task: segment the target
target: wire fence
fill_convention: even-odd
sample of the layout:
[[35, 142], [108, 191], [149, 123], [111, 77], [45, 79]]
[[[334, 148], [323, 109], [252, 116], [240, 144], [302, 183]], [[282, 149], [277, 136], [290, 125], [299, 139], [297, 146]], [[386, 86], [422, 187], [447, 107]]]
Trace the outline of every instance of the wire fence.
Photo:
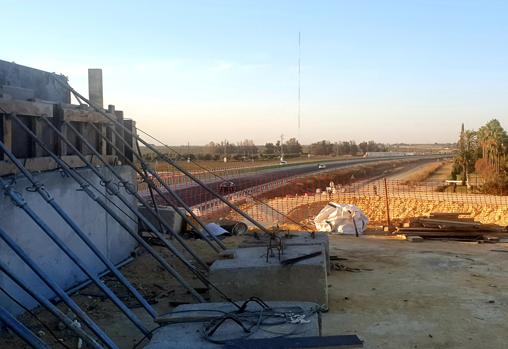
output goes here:
[[[468, 213], [477, 220], [487, 223], [494, 223], [508, 225], [508, 196], [501, 196], [481, 194], [477, 187], [458, 186], [440, 181], [426, 181], [415, 183], [404, 180], [386, 179], [382, 169], [380, 174], [353, 172], [346, 170], [331, 170], [318, 173], [301, 175], [290, 169], [286, 171], [239, 172], [222, 170], [219, 175], [225, 179], [220, 179], [209, 173], [202, 173], [200, 179], [219, 192], [265, 226], [284, 226], [292, 230], [313, 229], [312, 218], [329, 202], [357, 205], [366, 213], [372, 224], [387, 224], [389, 220], [396, 223], [412, 217], [428, 214], [432, 212], [459, 212]], [[213, 221], [221, 219], [243, 220], [237, 213], [197, 185], [178, 176], [165, 176], [164, 180], [194, 211], [203, 221]]]

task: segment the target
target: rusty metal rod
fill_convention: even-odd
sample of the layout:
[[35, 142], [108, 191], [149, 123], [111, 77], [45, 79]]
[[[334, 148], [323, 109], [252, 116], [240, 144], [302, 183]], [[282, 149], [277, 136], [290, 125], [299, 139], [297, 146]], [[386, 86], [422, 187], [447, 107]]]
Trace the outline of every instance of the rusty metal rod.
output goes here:
[[[180, 196], [173, 191], [163, 180], [156, 171], [149, 166], [142, 158], [123, 138], [123, 137], [112, 128], [112, 132], [114, 132], [116, 136], [120, 138], [124, 144], [140, 162], [144, 167], [145, 170], [157, 179], [171, 197], [176, 200], [203, 229], [206, 233], [207, 232], [222, 249], [226, 248], [224, 244], [208, 230], [202, 220], [198, 218], [191, 208], [182, 200]], [[214, 250], [218, 251], [216, 247], [212, 245], [206, 235], [201, 233], [192, 220], [189, 219], [185, 214], [181, 212], [175, 204], [170, 201], [152, 181], [140, 170], [137, 167], [133, 162], [126, 158], [123, 160], [130, 165], [143, 179], [150, 187], [156, 191], [159, 196], [163, 198], [166, 203], [175, 208], [175, 211], [195, 230], [198, 235], [211, 245]], [[115, 151], [120, 152], [122, 151], [110, 140], [100, 132], [94, 124], [87, 123], [92, 126], [106, 142], [110, 144]]]
[[[77, 182], [82, 190], [93, 200], [96, 202], [112, 217], [141, 245], [160, 263], [162, 267], [172, 275], [183, 287], [187, 289], [194, 298], [199, 302], [206, 302], [202, 296], [193, 288], [189, 285], [181, 275], [144, 240], [139, 236], [136, 230], [135, 230], [126, 223], [119, 216], [106, 202], [92, 192], [89, 188], [91, 185], [84, 180], [80, 174], [70, 168], [71, 167], [55, 154], [22, 122], [14, 115], [11, 114], [11, 118], [26, 132], [31, 136], [34, 140], [59, 166], [63, 171]], [[98, 189], [92, 186], [96, 190], [99, 191]]]
[[80, 94], [66, 82], [65, 83], [57, 79], [54, 80], [56, 81], [64, 86], [77, 97], [92, 107], [96, 111], [118, 126], [138, 140], [155, 153], [158, 157], [174, 167], [185, 175], [191, 179], [205, 190], [225, 204], [244, 218], [253, 224], [261, 230], [268, 234], [272, 234], [272, 232], [270, 231], [231, 202], [218, 193], [181, 166], [179, 165], [167, 156], [159, 151], [153, 146], [134, 133], [114, 118], [109, 115], [101, 108], [90, 101]]

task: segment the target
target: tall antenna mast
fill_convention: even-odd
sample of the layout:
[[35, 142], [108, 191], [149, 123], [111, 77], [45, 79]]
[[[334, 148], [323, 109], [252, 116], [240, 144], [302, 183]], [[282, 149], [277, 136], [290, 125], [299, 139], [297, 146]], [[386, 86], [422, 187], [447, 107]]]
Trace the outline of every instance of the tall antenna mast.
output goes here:
[[301, 32], [299, 32], [298, 35], [298, 136], [300, 136], [301, 124]]

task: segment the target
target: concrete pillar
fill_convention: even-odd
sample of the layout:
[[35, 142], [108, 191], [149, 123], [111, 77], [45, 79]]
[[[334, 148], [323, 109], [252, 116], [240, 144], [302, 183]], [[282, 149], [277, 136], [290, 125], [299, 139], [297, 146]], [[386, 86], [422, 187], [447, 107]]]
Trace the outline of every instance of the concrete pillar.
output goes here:
[[[34, 118], [33, 119], [34, 131], [38, 138], [44, 141], [44, 127], [48, 127], [43, 124], [43, 121], [36, 117]], [[32, 141], [32, 154], [36, 157], [41, 157], [46, 155], [45, 151], [40, 147], [39, 147], [35, 141]], [[51, 144], [45, 144], [48, 146], [51, 148]]]
[[[134, 120], [130, 119], [124, 119], [124, 126], [129, 129], [132, 133], [133, 134], [129, 134], [129, 133], [124, 131], [124, 138], [126, 142], [131, 148], [136, 149], [135, 146], [135, 140], [133, 135], [135, 134], [136, 130], [135, 124], [136, 124]], [[124, 147], [124, 156], [131, 161], [135, 160], [134, 159], [132, 151], [127, 147]]]
[[[5, 114], [0, 118], [2, 133], [2, 140], [7, 149], [12, 150], [12, 122], [10, 118], [8, 118]], [[8, 160], [8, 159], [7, 155], [3, 154], [0, 153], [0, 160], [1, 160], [3, 156], [3, 160]]]
[[108, 142], [103, 139], [103, 137], [106, 137], [107, 139], [107, 125], [105, 124], [95, 124], [95, 126], [97, 126], [100, 131], [101, 135], [99, 135], [100, 152], [102, 156], [106, 157], [108, 154]]
[[88, 69], [88, 78], [89, 96], [89, 100], [93, 103], [103, 109], [103, 88], [102, 69]]
[[[124, 162], [125, 151], [124, 150], [124, 144], [122, 139], [124, 134], [124, 130], [119, 124], [115, 127], [117, 132], [121, 136], [116, 138], [116, 147], [119, 149], [120, 153], [115, 155], [119, 156], [118, 157], [119, 161]], [[123, 125], [124, 121], [124, 115], [123, 111], [116, 111], [115, 109], [114, 113], [116, 117], [118, 122]]]

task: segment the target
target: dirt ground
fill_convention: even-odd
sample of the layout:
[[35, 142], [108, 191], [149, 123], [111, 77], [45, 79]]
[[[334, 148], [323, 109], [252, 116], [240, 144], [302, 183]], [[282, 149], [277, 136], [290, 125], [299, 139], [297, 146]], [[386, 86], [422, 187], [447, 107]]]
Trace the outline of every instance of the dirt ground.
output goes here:
[[[365, 348], [505, 348], [508, 340], [508, 313], [505, 309], [508, 303], [508, 253], [496, 252], [491, 250], [508, 250], [508, 245], [503, 243], [489, 244], [437, 241], [428, 241], [413, 243], [386, 236], [366, 235], [359, 238], [339, 236], [330, 236], [330, 254], [342, 259], [336, 262], [341, 270], [333, 270], [329, 278], [329, 312], [323, 315], [323, 335], [356, 334], [365, 340]], [[188, 302], [192, 301], [187, 293], [159, 268], [147, 254], [143, 254], [123, 269], [125, 274], [154, 304], [159, 313], [169, 312], [174, 306], [174, 302]], [[91, 286], [73, 296], [122, 348], [131, 348], [142, 336], [110, 303], [97, 296], [97, 290]], [[67, 330], [58, 330], [58, 322], [42, 311], [37, 314], [71, 347], [75, 347], [75, 340]], [[24, 348], [23, 344], [11, 335], [0, 340], [0, 348]], [[192, 245], [209, 261], [214, 254], [200, 241], [193, 241]], [[46, 330], [32, 320], [27, 320], [28, 324], [37, 332], [43, 330], [41, 336], [51, 344], [51, 338]], [[143, 310], [127, 300], [137, 314], [153, 327], [154, 325]], [[239, 237], [225, 239], [227, 246], [234, 246], [241, 241]], [[186, 278], [196, 287], [202, 287], [199, 282], [186, 273]], [[108, 284], [115, 286], [111, 279]]]
[[329, 287], [330, 312], [323, 315], [323, 331], [325, 335], [340, 334], [357, 334], [365, 340], [365, 348], [472, 348], [506, 348], [508, 340], [508, 313], [506, 309], [508, 302], [508, 253], [491, 251], [495, 249], [508, 250], [507, 244], [485, 244], [439, 241], [427, 241], [416, 243], [382, 237], [364, 236], [360, 238], [332, 236], [330, 254], [348, 259], [338, 262], [358, 272], [334, 271], [329, 278]]

